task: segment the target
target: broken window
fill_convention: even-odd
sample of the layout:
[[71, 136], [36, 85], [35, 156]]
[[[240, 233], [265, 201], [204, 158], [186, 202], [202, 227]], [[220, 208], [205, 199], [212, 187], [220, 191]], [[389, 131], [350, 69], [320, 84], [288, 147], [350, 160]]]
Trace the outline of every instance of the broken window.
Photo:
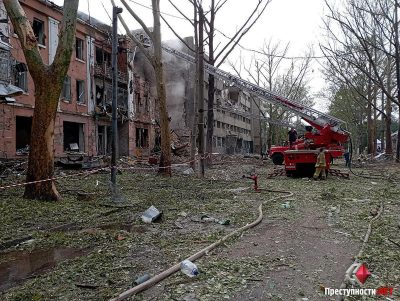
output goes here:
[[83, 128], [84, 124], [64, 121], [63, 124], [64, 146], [64, 151], [84, 152], [84, 132]]
[[102, 48], [96, 47], [96, 63], [99, 65], [103, 65], [104, 63], [108, 66], [111, 66], [111, 53], [107, 52], [105, 52]]
[[138, 147], [143, 148], [148, 147], [148, 129], [140, 128], [136, 128], [136, 147]]
[[70, 76], [66, 76], [64, 80], [61, 96], [62, 99], [68, 101], [72, 100], [71, 99], [71, 80]]
[[85, 103], [85, 82], [82, 80], [76, 80], [76, 92], [77, 102], [80, 103]]
[[124, 88], [118, 87], [117, 96], [117, 98], [118, 108], [127, 109], [127, 107], [128, 91]]
[[19, 87], [20, 88], [24, 91], [27, 92], [28, 90], [28, 73], [27, 69], [26, 64], [22, 63], [17, 63], [15, 67], [16, 72], [15, 73], [15, 86]]
[[96, 46], [95, 53], [96, 63], [100, 65], [104, 64], [103, 63], [103, 50], [101, 48], [97, 47]]
[[84, 41], [82, 39], [78, 38], [76, 38], [76, 46], [75, 44], [76, 57], [77, 59], [84, 60], [84, 51], [83, 53], [84, 47]]
[[238, 101], [239, 96], [239, 92], [237, 91], [230, 91], [229, 94], [229, 96], [228, 96], [230, 100]]
[[106, 155], [110, 153], [111, 151], [111, 138], [112, 140], [111, 131], [111, 127], [107, 126], [98, 126], [98, 134], [97, 145], [98, 155]]
[[31, 136], [32, 118], [33, 117], [16, 116], [16, 149], [17, 153], [22, 154], [26, 154], [29, 150], [30, 140]]
[[44, 22], [38, 19], [34, 18], [33, 21], [32, 28], [39, 45], [41, 45], [45, 46], [45, 37], [44, 26]]
[[101, 105], [103, 102], [104, 92], [104, 88], [98, 85], [96, 85], [96, 105]]

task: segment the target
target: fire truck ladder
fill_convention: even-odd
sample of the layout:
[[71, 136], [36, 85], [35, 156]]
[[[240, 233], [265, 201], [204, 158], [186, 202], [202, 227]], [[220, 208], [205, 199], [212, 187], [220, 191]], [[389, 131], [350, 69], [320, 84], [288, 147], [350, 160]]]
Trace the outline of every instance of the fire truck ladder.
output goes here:
[[[206, 72], [239, 88], [255, 96], [264, 101], [281, 107], [289, 111], [293, 112], [307, 121], [310, 121], [323, 127], [328, 124], [332, 126], [332, 131], [341, 131], [341, 125], [345, 123], [343, 120], [337, 118], [321, 112], [312, 108], [307, 107], [297, 102], [282, 97], [254, 84], [215, 67], [209, 64], [205, 63], [204, 66]], [[195, 65], [196, 61], [193, 56], [169, 47], [163, 44], [162, 49], [166, 52]]]

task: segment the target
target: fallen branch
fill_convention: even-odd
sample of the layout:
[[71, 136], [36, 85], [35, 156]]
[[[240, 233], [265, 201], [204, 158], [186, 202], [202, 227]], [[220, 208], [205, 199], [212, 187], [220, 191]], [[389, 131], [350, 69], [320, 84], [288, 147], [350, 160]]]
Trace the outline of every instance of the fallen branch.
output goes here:
[[400, 247], [400, 243], [397, 242], [389, 238], [388, 237], [388, 241], [394, 244], [399, 247]]

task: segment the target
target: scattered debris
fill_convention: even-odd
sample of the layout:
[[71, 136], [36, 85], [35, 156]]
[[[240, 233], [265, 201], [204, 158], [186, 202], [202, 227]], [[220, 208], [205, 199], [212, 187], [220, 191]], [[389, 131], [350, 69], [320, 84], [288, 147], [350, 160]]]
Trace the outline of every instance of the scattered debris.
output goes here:
[[281, 204], [281, 208], [286, 209], [292, 208], [291, 207], [290, 201], [288, 201], [286, 202]]
[[194, 170], [191, 168], [187, 169], [182, 172], [184, 175], [190, 175], [194, 174]]
[[133, 286], [135, 286], [143, 283], [150, 279], [151, 277], [150, 275], [146, 273], [147, 274], [144, 274], [140, 276], [133, 282]]
[[76, 286], [80, 288], [95, 289], [96, 289], [100, 286], [99, 285], [93, 284], [79, 283], [75, 283], [75, 287]]
[[186, 275], [190, 277], [194, 277], [198, 275], [199, 273], [199, 272], [196, 265], [190, 261], [189, 260], [185, 260], [181, 262], [180, 267], [182, 272]]
[[77, 200], [80, 201], [92, 201], [94, 198], [96, 194], [96, 193], [80, 192], [78, 192], [77, 195]]
[[152, 205], [151, 207], [150, 207], [143, 213], [142, 218], [143, 222], [147, 223], [151, 223], [157, 220], [162, 216], [162, 212]]
[[118, 234], [116, 238], [116, 240], [121, 241], [126, 239], [126, 237], [120, 234]]
[[216, 218], [208, 216], [209, 215], [202, 215], [201, 217], [201, 221], [206, 222], [213, 222], [217, 223], [221, 225], [228, 225], [230, 224], [230, 220], [228, 219], [224, 219], [220, 220]]

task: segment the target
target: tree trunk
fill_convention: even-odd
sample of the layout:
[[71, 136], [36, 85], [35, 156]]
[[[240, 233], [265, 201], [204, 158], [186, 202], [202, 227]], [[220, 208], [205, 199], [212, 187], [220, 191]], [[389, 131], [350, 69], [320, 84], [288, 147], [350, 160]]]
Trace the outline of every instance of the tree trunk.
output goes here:
[[[53, 178], [54, 168], [54, 129], [57, 107], [59, 98], [62, 88], [64, 79], [67, 73], [70, 63], [75, 41], [75, 34], [77, 15], [79, 0], [74, 0], [64, 1], [63, 16], [59, 32], [59, 41], [53, 63], [49, 66], [44, 64], [38, 48], [38, 43], [28, 18], [18, 1], [14, 0], [3, 0], [6, 9], [14, 28], [14, 30], [17, 34], [28, 66], [29, 72], [33, 79], [35, 87], [35, 106], [32, 123], [30, 149], [27, 175], [26, 182], [40, 181]], [[24, 186], [25, 190], [24, 197], [32, 199], [51, 200], [58, 200], [60, 196], [53, 181], [44, 181]]]
[[[395, 2], [395, 15], [394, 30], [395, 36], [394, 34], [395, 42], [395, 57], [396, 73], [397, 95], [397, 99], [400, 103], [400, 50], [399, 35], [398, 8], [399, 4], [397, 0]], [[396, 157], [396, 162], [400, 163], [400, 127], [399, 127], [397, 135]], [[399, 107], [399, 122], [400, 120], [400, 105]]]
[[373, 137], [374, 131], [374, 125], [372, 115], [373, 115], [372, 102], [372, 83], [370, 79], [369, 78], [368, 85], [368, 89], [367, 87], [368, 92], [368, 96], [367, 115], [367, 153], [369, 154], [373, 154], [374, 152], [374, 135]]
[[[208, 79], [208, 87], [207, 124], [206, 146], [207, 160], [206, 159], [207, 166], [211, 166], [212, 164], [213, 141], [214, 119], [214, 106], [215, 84], [215, 79], [213, 74], [209, 74]], [[211, 4], [210, 15], [211, 13], [210, 19], [208, 37], [209, 54], [208, 55], [208, 63], [214, 67], [215, 62], [214, 55], [214, 32], [215, 10], [215, 6], [214, 0], [212, 0]]]
[[389, 98], [388, 97], [385, 106], [386, 104], [386, 109], [385, 128], [385, 153], [387, 154], [391, 154], [393, 153], [393, 149], [391, 132], [392, 118], [391, 119], [392, 109], [391, 102]]
[[[62, 88], [58, 83], [50, 83], [43, 80], [35, 80], [35, 107], [31, 132], [31, 137], [34, 137], [30, 143], [29, 161], [26, 182], [37, 181], [53, 177], [54, 169], [54, 130], [58, 98]], [[52, 200], [59, 200], [60, 196], [55, 186], [54, 181], [46, 181], [28, 185], [25, 188], [24, 197], [31, 199]], [[48, 78], [52, 78], [50, 75]]]
[[[196, 150], [197, 142], [196, 144], [197, 138], [196, 140], [197, 134], [197, 130], [198, 116], [197, 107], [196, 103], [198, 98], [198, 68], [196, 68], [195, 90], [194, 95], [193, 102], [193, 116], [191, 133], [190, 142], [191, 140], [190, 156], [191, 166], [195, 171], [196, 169], [196, 162], [195, 158], [196, 154]], [[196, 65], [197, 67], [197, 63], [196, 61]]]
[[270, 122], [269, 124], [267, 134], [267, 146], [268, 150], [270, 150], [272, 145], [273, 127], [273, 126]]
[[200, 174], [203, 178], [205, 173], [204, 146], [204, 38], [203, 34], [204, 24], [204, 14], [203, 10], [201, 6], [199, 6], [199, 45], [197, 51], [197, 55], [198, 65], [196, 66], [197, 70], [198, 78], [198, 97], [197, 101], [198, 117], [198, 139], [200, 162]]
[[157, 85], [157, 91], [159, 102], [160, 119], [161, 135], [161, 145], [160, 166], [159, 173], [166, 175], [171, 175], [171, 154], [170, 131], [169, 126], [168, 113], [166, 107], [166, 93], [164, 80], [162, 63], [156, 60], [155, 66], [155, 70]]
[[[400, 162], [400, 126], [397, 133], [396, 151], [396, 162]], [[399, 108], [399, 121], [400, 119], [400, 106]], [[400, 98], [399, 99], [400, 101]]]
[[375, 157], [377, 149], [377, 112], [376, 108], [377, 98], [376, 90], [377, 86], [374, 86], [374, 93], [373, 97], [374, 97], [373, 116], [372, 129], [373, 145], [373, 149], [372, 153]]
[[159, 170], [159, 174], [171, 175], [171, 148], [170, 137], [169, 118], [166, 103], [166, 91], [164, 79], [162, 59], [161, 38], [160, 8], [159, 4], [159, 0], [152, 0], [153, 9], [154, 29], [153, 35], [154, 41], [154, 59], [153, 64], [157, 85], [157, 93], [159, 101], [159, 105], [161, 134], [161, 152]]
[[191, 134], [191, 144], [190, 155], [191, 167], [196, 171], [196, 161], [195, 159], [197, 142], [196, 144], [198, 117], [199, 119], [197, 108], [197, 102], [199, 95], [199, 79], [198, 56], [199, 39], [198, 32], [198, 19], [197, 15], [198, 15], [197, 7], [198, 6], [194, 5], [194, 25], [195, 47], [196, 51], [195, 58], [195, 67], [196, 65], [195, 80], [194, 94], [193, 103], [193, 114]]
[[212, 157], [211, 155], [213, 151], [213, 140], [214, 118], [214, 109], [213, 111], [214, 104], [214, 100], [215, 80], [214, 76], [210, 74], [208, 78], [208, 85], [209, 83], [208, 90], [207, 121], [207, 139], [206, 148], [207, 158], [206, 163], [207, 161], [207, 166], [211, 166], [212, 164]]

